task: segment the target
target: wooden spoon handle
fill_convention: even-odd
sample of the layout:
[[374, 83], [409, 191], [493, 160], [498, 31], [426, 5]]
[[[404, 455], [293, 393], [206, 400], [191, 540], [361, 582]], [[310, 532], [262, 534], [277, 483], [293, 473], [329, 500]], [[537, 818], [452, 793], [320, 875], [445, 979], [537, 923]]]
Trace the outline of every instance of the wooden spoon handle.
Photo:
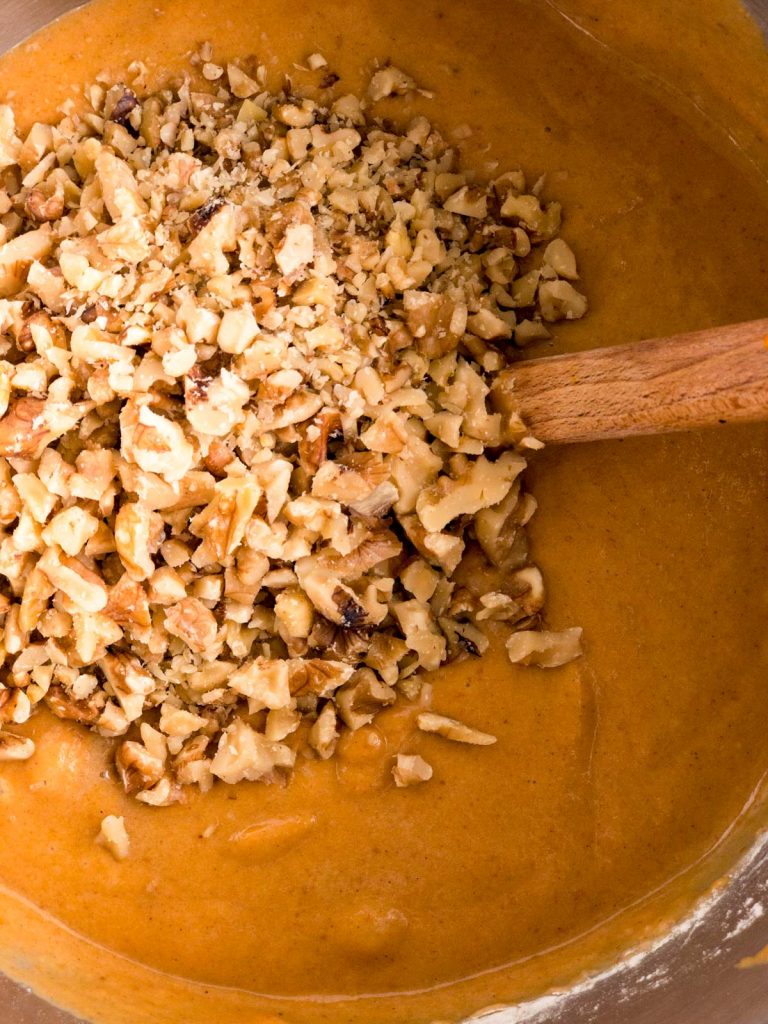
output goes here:
[[548, 443], [568, 443], [694, 429], [730, 422], [768, 420], [768, 319], [668, 337], [521, 362], [501, 375], [494, 389], [495, 406], [502, 412], [518, 411], [536, 438]]

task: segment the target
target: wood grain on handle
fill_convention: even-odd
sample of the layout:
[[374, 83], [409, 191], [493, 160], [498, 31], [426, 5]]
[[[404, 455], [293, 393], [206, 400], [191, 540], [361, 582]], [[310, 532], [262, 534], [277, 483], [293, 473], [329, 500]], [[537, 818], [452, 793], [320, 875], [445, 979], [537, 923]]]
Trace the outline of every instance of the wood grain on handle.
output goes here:
[[768, 319], [658, 339], [520, 362], [501, 376], [493, 391], [496, 406], [501, 412], [519, 411], [534, 436], [547, 443], [568, 443], [694, 429], [726, 422], [768, 420]]

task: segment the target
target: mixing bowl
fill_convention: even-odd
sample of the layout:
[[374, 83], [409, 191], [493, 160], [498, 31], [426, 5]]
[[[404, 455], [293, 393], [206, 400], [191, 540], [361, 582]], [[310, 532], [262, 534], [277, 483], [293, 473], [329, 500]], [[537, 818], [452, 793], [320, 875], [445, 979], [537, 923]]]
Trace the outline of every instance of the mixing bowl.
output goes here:
[[[768, 1019], [768, 968], [739, 969], [740, 961], [768, 944], [768, 884], [768, 838], [761, 837], [747, 851], [734, 840], [733, 854], [738, 866], [695, 909], [692, 914], [659, 940], [625, 958], [620, 964], [589, 977], [567, 991], [552, 992], [535, 1001], [512, 1008], [489, 1009], [480, 1017], [489, 1024], [519, 1024], [536, 1021], [569, 1024], [646, 1024], [764, 1024]], [[0, 52], [6, 49], [77, 4], [69, 0], [0, 0]], [[26, 989], [0, 977], [0, 1024], [76, 1024], [74, 1017], [47, 1004]], [[749, 11], [764, 31], [768, 31], [768, 0], [750, 0]], [[697, 18], [698, 4], [690, 7], [690, 18]]]

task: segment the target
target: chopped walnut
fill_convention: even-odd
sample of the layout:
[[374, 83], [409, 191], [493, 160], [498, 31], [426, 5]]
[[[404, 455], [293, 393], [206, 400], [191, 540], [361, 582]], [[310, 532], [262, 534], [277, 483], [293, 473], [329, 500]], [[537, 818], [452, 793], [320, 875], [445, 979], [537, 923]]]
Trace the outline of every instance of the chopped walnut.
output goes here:
[[289, 747], [281, 743], [268, 740], [265, 736], [257, 732], [246, 723], [237, 719], [222, 733], [217, 752], [211, 764], [211, 771], [217, 777], [231, 784], [244, 780], [256, 781], [270, 774], [276, 769], [286, 769], [293, 766], [295, 754]]
[[416, 720], [420, 730], [430, 733], [435, 733], [450, 740], [474, 745], [493, 745], [496, 741], [496, 737], [470, 727], [452, 718], [432, 713], [421, 713]]
[[582, 655], [581, 637], [582, 629], [575, 627], [558, 632], [522, 630], [511, 635], [507, 641], [507, 651], [511, 662], [527, 665], [534, 665], [545, 668], [559, 667], [576, 659]]
[[371, 79], [368, 89], [368, 95], [374, 102], [393, 95], [402, 95], [416, 88], [416, 84], [412, 78], [401, 70], [393, 66], [389, 65], [375, 72]]
[[276, 710], [287, 708], [291, 705], [291, 676], [289, 662], [281, 660], [260, 657], [242, 665], [227, 679], [230, 688], [248, 698], [250, 710], [254, 711], [266, 708]]
[[495, 506], [479, 511], [475, 518], [474, 527], [476, 537], [486, 557], [492, 565], [501, 570], [509, 570], [518, 568], [526, 562], [528, 551], [527, 539], [521, 518], [522, 504], [519, 485], [510, 489], [505, 498]]
[[420, 755], [412, 755], [398, 754], [392, 772], [396, 787], [403, 788], [422, 783], [431, 780], [433, 773], [432, 767]]
[[108, 815], [102, 820], [100, 830], [96, 839], [97, 843], [107, 849], [118, 862], [125, 860], [129, 856], [130, 848], [130, 840], [125, 825], [124, 818], [113, 815]]
[[332, 756], [335, 750], [339, 735], [337, 728], [337, 718], [333, 703], [328, 702], [324, 707], [309, 732], [309, 743], [321, 759], [326, 760]]
[[353, 731], [372, 722], [377, 713], [384, 708], [395, 703], [397, 694], [394, 688], [381, 681], [375, 672], [368, 667], [357, 671], [347, 685], [337, 691], [335, 695], [335, 703], [344, 722]]
[[[487, 649], [486, 622], [508, 631], [511, 660], [553, 667], [580, 654], [579, 631], [540, 632], [545, 581], [529, 560], [525, 528], [536, 504], [519, 486], [527, 455], [538, 446], [511, 405], [503, 416], [493, 406], [493, 383], [526, 343], [549, 336], [547, 324], [585, 315], [575, 253], [559, 235], [562, 210], [515, 170], [484, 184], [446, 137], [421, 114], [402, 129], [372, 113], [427, 95], [405, 71], [387, 64], [375, 67], [365, 96], [330, 96], [337, 78], [321, 54], [310, 54], [305, 72], [317, 72], [313, 95], [268, 91], [265, 67], [217, 59], [207, 43], [194, 58], [194, 80], [146, 94], [146, 75], [93, 88], [54, 125], [38, 124], [20, 133], [10, 106], [0, 106], [0, 597], [6, 678], [0, 686], [0, 727], [23, 725], [41, 705], [114, 741], [116, 770], [126, 791], [152, 807], [182, 800], [183, 787], [247, 780], [279, 781], [299, 756], [331, 758], [344, 731], [361, 729], [400, 700], [420, 701], [419, 727], [467, 743], [491, 743], [494, 738], [430, 712], [424, 673]], [[427, 780], [432, 769], [417, 755], [400, 754], [392, 771], [398, 787]], [[468, 555], [501, 577], [486, 590], [457, 584], [459, 565]], [[33, 741], [2, 730], [0, 760], [25, 760], [35, 751]], [[117, 856], [128, 847], [119, 819], [109, 817], [102, 827], [103, 842]]]
[[507, 494], [515, 478], [525, 466], [525, 461], [514, 453], [506, 452], [493, 464], [480, 455], [456, 480], [447, 475], [440, 476], [435, 484], [420, 493], [416, 503], [416, 511], [425, 529], [431, 532], [439, 532], [460, 515], [465, 514], [472, 515], [484, 509], [497, 505]]
[[166, 753], [164, 743], [161, 751], [152, 751], [140, 743], [133, 741], [126, 741], [119, 745], [116, 756], [116, 766], [125, 790], [131, 795], [149, 790], [163, 778], [165, 767], [165, 759]]
[[35, 748], [35, 744], [30, 738], [24, 737], [5, 731], [0, 731], [0, 762], [23, 761], [27, 760], [34, 754]]
[[571, 320], [583, 317], [587, 310], [587, 301], [584, 295], [577, 291], [567, 280], [542, 281], [538, 291], [541, 307], [541, 316], [546, 321], [555, 321], [563, 319]]
[[168, 632], [182, 640], [193, 652], [202, 653], [211, 648], [217, 638], [218, 626], [214, 615], [198, 598], [188, 597], [166, 609], [165, 626]]

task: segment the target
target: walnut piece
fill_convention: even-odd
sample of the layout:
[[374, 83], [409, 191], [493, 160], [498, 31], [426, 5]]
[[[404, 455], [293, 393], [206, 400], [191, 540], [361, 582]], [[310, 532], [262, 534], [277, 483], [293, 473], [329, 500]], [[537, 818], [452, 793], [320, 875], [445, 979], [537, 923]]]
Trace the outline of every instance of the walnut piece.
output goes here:
[[35, 744], [31, 739], [12, 733], [5, 731], [0, 731], [0, 762], [21, 761], [27, 760], [34, 754], [35, 748]]
[[417, 719], [418, 728], [425, 732], [437, 734], [452, 741], [476, 745], [493, 745], [496, 741], [496, 737], [470, 727], [452, 718], [428, 712], [420, 714]]
[[116, 861], [123, 861], [129, 856], [130, 848], [130, 840], [125, 825], [124, 818], [113, 815], [108, 815], [102, 820], [100, 830], [96, 840], [97, 844], [102, 846], [110, 852]]
[[431, 780], [433, 773], [433, 769], [420, 755], [410, 755], [398, 754], [392, 772], [396, 787], [403, 788], [419, 784]]
[[538, 631], [520, 631], [513, 634], [507, 640], [507, 652], [511, 662], [526, 665], [533, 665], [545, 668], [553, 668], [569, 663], [582, 655], [581, 637], [582, 631], [578, 626], [558, 632]]

